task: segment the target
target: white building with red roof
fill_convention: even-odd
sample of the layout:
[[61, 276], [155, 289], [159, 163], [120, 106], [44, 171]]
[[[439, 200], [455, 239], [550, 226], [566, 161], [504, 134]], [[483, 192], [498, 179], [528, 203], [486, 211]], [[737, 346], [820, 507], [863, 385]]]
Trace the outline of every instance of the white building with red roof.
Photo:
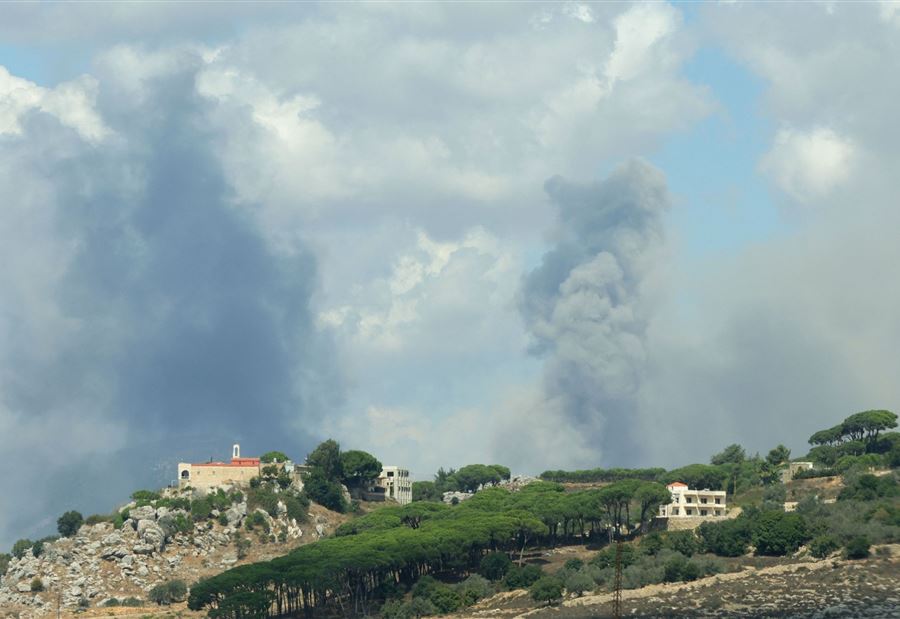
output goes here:
[[666, 485], [671, 494], [672, 500], [669, 504], [659, 506], [659, 517], [671, 518], [724, 517], [726, 513], [726, 491], [715, 491], [707, 489], [699, 490], [689, 488], [685, 483], [677, 481]]

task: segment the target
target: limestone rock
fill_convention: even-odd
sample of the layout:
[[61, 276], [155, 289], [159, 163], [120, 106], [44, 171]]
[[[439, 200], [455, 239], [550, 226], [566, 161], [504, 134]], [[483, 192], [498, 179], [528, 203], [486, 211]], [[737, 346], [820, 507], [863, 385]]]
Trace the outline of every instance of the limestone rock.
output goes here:
[[234, 505], [225, 512], [225, 515], [229, 526], [239, 526], [242, 519], [246, 516], [247, 510], [247, 504], [244, 502]]
[[156, 518], [157, 510], [150, 506], [144, 506], [142, 507], [137, 507], [132, 509], [129, 513], [130, 518], [139, 522], [142, 520], [155, 520]]
[[157, 550], [162, 550], [166, 537], [164, 532], [160, 526], [153, 521], [149, 520], [139, 520], [137, 529], [138, 535], [143, 543], [152, 546]]

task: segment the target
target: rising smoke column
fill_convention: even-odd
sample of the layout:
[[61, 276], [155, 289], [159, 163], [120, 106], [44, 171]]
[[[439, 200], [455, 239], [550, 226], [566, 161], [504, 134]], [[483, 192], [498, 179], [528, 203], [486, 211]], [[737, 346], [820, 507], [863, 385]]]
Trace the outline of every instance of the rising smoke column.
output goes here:
[[663, 214], [671, 203], [662, 172], [637, 159], [619, 167], [604, 182], [588, 185], [575, 184], [554, 176], [544, 187], [558, 210], [559, 227], [555, 246], [543, 256], [542, 263], [524, 278], [520, 296], [520, 312], [533, 339], [532, 352], [544, 359], [542, 382], [531, 416], [542, 418], [545, 432], [560, 432], [563, 454], [554, 456], [560, 465], [598, 466], [600, 461], [619, 464], [636, 457], [631, 430], [636, 398], [646, 363], [645, 336], [650, 308], [644, 289], [645, 280], [660, 257], [664, 244]]

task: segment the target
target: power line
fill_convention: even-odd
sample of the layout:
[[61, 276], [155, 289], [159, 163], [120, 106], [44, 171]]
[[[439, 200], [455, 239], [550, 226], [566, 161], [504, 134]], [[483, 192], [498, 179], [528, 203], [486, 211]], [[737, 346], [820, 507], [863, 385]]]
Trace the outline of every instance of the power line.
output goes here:
[[613, 600], [613, 615], [614, 619], [621, 619], [622, 615], [621, 603], [622, 581], [622, 551], [623, 547], [621, 539], [616, 541], [615, 566], [614, 595]]

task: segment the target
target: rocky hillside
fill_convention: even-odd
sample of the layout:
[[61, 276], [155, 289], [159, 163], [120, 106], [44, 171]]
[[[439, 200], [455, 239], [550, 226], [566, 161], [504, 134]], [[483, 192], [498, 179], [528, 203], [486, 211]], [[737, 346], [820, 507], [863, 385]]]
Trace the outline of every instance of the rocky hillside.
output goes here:
[[[12, 559], [5, 575], [0, 576], [0, 617], [37, 618], [56, 612], [57, 603], [69, 610], [108, 605], [111, 599], [146, 602], [151, 588], [175, 579], [190, 583], [240, 563], [268, 559], [285, 553], [299, 545], [317, 540], [333, 531], [346, 517], [313, 504], [304, 523], [288, 517], [284, 503], [278, 502], [275, 518], [261, 508], [251, 509], [245, 499], [222, 511], [213, 510], [208, 519], [192, 523], [186, 510], [131, 503], [122, 507], [119, 512], [128, 516], [118, 529], [112, 521], [82, 526], [76, 535], [46, 543], [37, 558], [30, 549], [20, 558]], [[166, 498], [190, 497], [169, 489], [162, 495]]]

